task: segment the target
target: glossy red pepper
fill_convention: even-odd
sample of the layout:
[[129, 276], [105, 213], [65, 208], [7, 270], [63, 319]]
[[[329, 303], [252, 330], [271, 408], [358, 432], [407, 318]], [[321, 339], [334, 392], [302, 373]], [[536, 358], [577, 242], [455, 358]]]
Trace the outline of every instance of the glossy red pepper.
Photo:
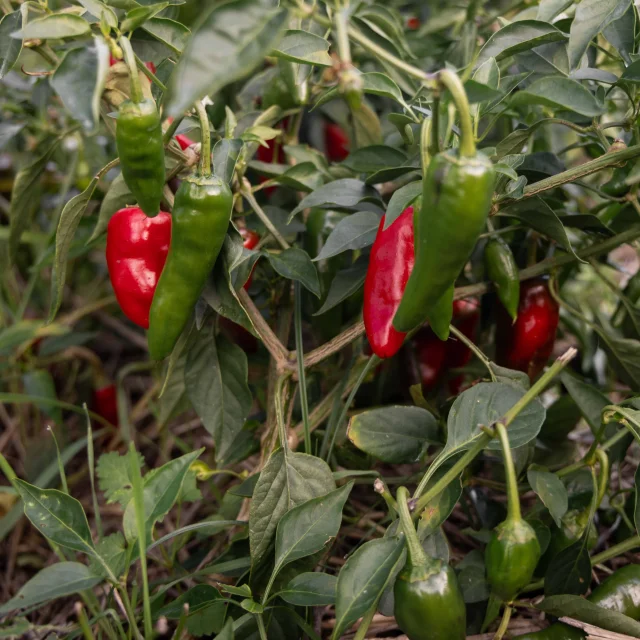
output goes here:
[[343, 129], [339, 125], [325, 120], [324, 125], [325, 151], [329, 160], [335, 162], [342, 162], [349, 154], [349, 140]]
[[92, 410], [97, 414], [112, 424], [118, 426], [117, 395], [116, 385], [112, 384], [108, 385], [95, 389], [92, 395]]
[[171, 236], [171, 215], [162, 211], [153, 218], [146, 216], [138, 206], [120, 210], [113, 215], [108, 225], [107, 236], [106, 256], [109, 273], [116, 297], [125, 315], [135, 323], [145, 328], [149, 327], [149, 312], [156, 286], [168, 254]]
[[394, 356], [402, 345], [406, 334], [398, 331], [392, 326], [392, 320], [399, 305], [415, 261], [414, 254], [413, 207], [409, 206], [385, 231], [384, 227], [385, 215], [381, 219], [378, 231], [371, 251], [364, 289], [364, 299], [363, 312], [366, 334], [374, 353], [381, 358], [388, 358]]
[[182, 134], [175, 135], [175, 139], [178, 143], [182, 150], [184, 150], [191, 146], [195, 142], [186, 135]]
[[[243, 247], [250, 250], [255, 248], [258, 244], [260, 239], [260, 235], [254, 231], [244, 228], [238, 229], [243, 239]], [[252, 282], [253, 273], [255, 269], [255, 264], [248, 279], [244, 286], [244, 290], [248, 290]]]
[[527, 373], [532, 380], [543, 370], [553, 350], [559, 319], [559, 306], [551, 295], [547, 281], [540, 279], [532, 279], [521, 283], [517, 320], [513, 323], [512, 319], [503, 307], [499, 304], [496, 331], [497, 352], [496, 357], [498, 364]]

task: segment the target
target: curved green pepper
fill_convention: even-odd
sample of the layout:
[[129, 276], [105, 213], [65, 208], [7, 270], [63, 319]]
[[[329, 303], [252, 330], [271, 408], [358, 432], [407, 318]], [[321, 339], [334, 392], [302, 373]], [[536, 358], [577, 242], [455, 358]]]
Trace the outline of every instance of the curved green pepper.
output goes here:
[[592, 591], [588, 599], [592, 602], [608, 610], [619, 612], [636, 620], [640, 619], [640, 565], [630, 564], [617, 570]]
[[192, 176], [183, 180], [176, 194], [172, 216], [171, 243], [167, 260], [156, 289], [150, 311], [148, 338], [150, 355], [154, 359], [161, 359], [169, 355], [188, 321], [216, 260], [224, 241], [231, 215], [233, 200], [232, 194], [226, 182], [214, 176]]
[[407, 547], [407, 560], [394, 585], [394, 615], [399, 626], [410, 640], [463, 640], [466, 636], [466, 611], [464, 601], [453, 568], [441, 560], [428, 557], [421, 546], [411, 519], [407, 502], [408, 493], [405, 487], [399, 487], [397, 494], [398, 507]]
[[140, 102], [124, 101], [119, 108], [116, 131], [116, 144], [124, 180], [136, 201], [145, 214], [155, 216], [159, 211], [163, 188], [165, 183], [164, 148], [160, 117], [153, 99], [145, 99]]
[[423, 184], [423, 205], [414, 219], [415, 245], [415, 267], [409, 279], [400, 305], [392, 323], [398, 331], [408, 332], [424, 321], [444, 294], [454, 283], [469, 257], [480, 234], [483, 230], [491, 204], [495, 175], [493, 166], [489, 159], [480, 153], [470, 156], [461, 155], [456, 149], [436, 155], [430, 162]]
[[484, 253], [484, 259], [487, 277], [495, 284], [498, 296], [506, 310], [514, 321], [517, 317], [520, 293], [519, 271], [512, 252], [508, 244], [501, 237], [494, 237], [487, 242]]

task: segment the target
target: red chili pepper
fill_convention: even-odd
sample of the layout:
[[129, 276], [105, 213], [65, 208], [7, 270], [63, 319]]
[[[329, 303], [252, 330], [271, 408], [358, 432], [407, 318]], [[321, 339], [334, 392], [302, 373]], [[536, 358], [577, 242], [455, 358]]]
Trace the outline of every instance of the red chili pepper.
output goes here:
[[[241, 228], [239, 231], [243, 239], [243, 247], [250, 250], [256, 247], [260, 239], [260, 235], [253, 230], [249, 230], [245, 228]], [[251, 284], [254, 270], [255, 270], [255, 264], [247, 281], [244, 286], [244, 290], [248, 290]]]
[[340, 162], [346, 158], [349, 154], [349, 140], [343, 129], [338, 125], [331, 122], [325, 121], [324, 126], [325, 150], [327, 156], [330, 161], [336, 162]]
[[97, 414], [112, 424], [118, 426], [117, 393], [115, 384], [108, 384], [108, 385], [94, 390], [92, 396], [92, 410]]
[[406, 24], [407, 29], [412, 30], [417, 30], [421, 26], [421, 22], [419, 18], [415, 16], [412, 16], [408, 18], [407, 17]]
[[153, 218], [146, 216], [138, 206], [120, 210], [113, 215], [108, 225], [107, 236], [106, 256], [109, 273], [116, 297], [125, 315], [135, 323], [145, 328], [149, 327], [149, 312], [156, 286], [166, 260], [171, 238], [171, 215], [162, 211]]
[[427, 328], [419, 331], [416, 335], [414, 342], [415, 350], [420, 378], [422, 383], [423, 391], [427, 392], [435, 386], [446, 368], [446, 360], [448, 347], [449, 343], [439, 339], [431, 329]]
[[363, 312], [366, 334], [373, 351], [380, 358], [391, 358], [402, 346], [406, 334], [397, 331], [393, 326], [392, 321], [400, 302], [415, 261], [414, 250], [413, 208], [410, 206], [384, 231], [385, 215], [381, 219], [378, 231], [371, 251], [364, 289], [364, 299]]
[[497, 360], [499, 365], [526, 372], [532, 380], [542, 371], [553, 350], [559, 319], [559, 306], [549, 292], [548, 283], [542, 279], [534, 279], [522, 282], [520, 288], [520, 299], [517, 318], [515, 324], [502, 305], [499, 305], [496, 328]]

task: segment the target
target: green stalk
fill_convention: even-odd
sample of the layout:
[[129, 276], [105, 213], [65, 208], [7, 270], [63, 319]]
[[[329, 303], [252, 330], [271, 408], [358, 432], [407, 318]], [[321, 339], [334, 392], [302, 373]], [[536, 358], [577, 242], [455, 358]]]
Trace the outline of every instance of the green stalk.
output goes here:
[[396, 499], [400, 520], [406, 543], [409, 563], [415, 567], [427, 564], [428, 558], [418, 538], [408, 506], [409, 493], [406, 487], [399, 487], [396, 493]]
[[168, 126], [163, 136], [163, 141], [165, 145], [169, 143], [183, 120], [185, 116], [183, 113], [182, 115], [175, 118], [172, 121]]
[[195, 104], [195, 108], [197, 112], [200, 123], [201, 133], [201, 150], [199, 164], [199, 169], [200, 175], [207, 177], [211, 175], [211, 146], [209, 120], [204, 105], [199, 100]]
[[294, 316], [295, 332], [296, 358], [298, 373], [298, 386], [304, 432], [305, 452], [310, 455], [312, 453], [311, 448], [311, 443], [308, 400], [304, 363], [304, 353], [302, 331], [302, 296], [300, 283], [296, 280], [295, 287], [295, 301]]
[[123, 51], [125, 60], [129, 70], [130, 79], [131, 97], [132, 101], [136, 103], [141, 103], [143, 100], [143, 95], [138, 74], [137, 66], [134, 53], [129, 39], [125, 36], [121, 36], [119, 43]]
[[495, 428], [502, 447], [506, 477], [508, 504], [508, 519], [512, 521], [521, 521], [521, 512], [518, 488], [517, 483], [517, 479], [508, 436], [504, 424], [498, 422]]
[[140, 559], [140, 564], [143, 586], [143, 606], [144, 618], [145, 638], [151, 639], [153, 636], [153, 632], [151, 608], [149, 594], [149, 589], [146, 554], [146, 522], [142, 480], [137, 453], [133, 441], [130, 445], [129, 452], [130, 469], [137, 530]]
[[423, 179], [426, 174], [431, 159], [430, 146], [430, 142], [432, 127], [432, 119], [427, 117], [426, 116], [422, 123], [421, 131], [420, 148]]
[[460, 118], [460, 126], [461, 132], [459, 149], [462, 156], [469, 157], [474, 157], [476, 154], [476, 150], [473, 127], [468, 99], [463, 85], [459, 77], [452, 71], [448, 69], [444, 69], [438, 72], [438, 80], [441, 85], [448, 89], [451, 94]]

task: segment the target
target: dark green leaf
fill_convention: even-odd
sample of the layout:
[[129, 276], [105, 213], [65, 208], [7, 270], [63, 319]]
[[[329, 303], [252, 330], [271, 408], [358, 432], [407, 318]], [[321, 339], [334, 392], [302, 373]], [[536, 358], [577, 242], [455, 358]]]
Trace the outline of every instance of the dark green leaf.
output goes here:
[[288, 19], [288, 11], [277, 7], [267, 0], [232, 0], [223, 4], [214, 4], [203, 17], [184, 50], [170, 84], [167, 108], [168, 114], [177, 117], [195, 101], [206, 94], [213, 95], [226, 85], [249, 74], [277, 44]]
[[373, 244], [380, 222], [380, 218], [376, 213], [369, 211], [359, 211], [344, 218], [338, 223], [327, 239], [320, 252], [313, 260], [314, 262], [328, 258], [348, 250], [360, 249]]
[[103, 578], [92, 573], [88, 567], [77, 562], [59, 562], [41, 570], [32, 578], [26, 582], [14, 597], [0, 606], [0, 615], [4, 615], [16, 609], [28, 608], [51, 601], [57, 598], [67, 596], [87, 590], [102, 582]]
[[609, 399], [592, 384], [586, 382], [567, 372], [562, 372], [560, 376], [561, 381], [580, 410], [583, 416], [594, 434], [599, 431], [601, 423], [601, 416], [603, 408], [611, 403]]
[[213, 151], [213, 173], [230, 184], [233, 176], [238, 158], [243, 145], [242, 139], [229, 139], [225, 138], [218, 141], [215, 145]]
[[118, 174], [111, 183], [104, 198], [101, 203], [97, 222], [90, 238], [88, 242], [93, 241], [106, 231], [109, 221], [113, 214], [128, 204], [133, 204], [135, 200], [125, 182], [121, 174]]
[[364, 283], [368, 266], [368, 262], [367, 258], [361, 256], [352, 266], [337, 273], [332, 281], [328, 292], [324, 302], [320, 309], [312, 315], [318, 316], [323, 314], [337, 305], [360, 289]]
[[275, 271], [285, 278], [298, 281], [308, 290], [319, 298], [321, 294], [320, 284], [317, 271], [315, 266], [306, 252], [297, 247], [292, 247], [278, 254], [272, 253], [265, 253], [265, 254]]
[[133, 8], [128, 12], [121, 24], [121, 31], [125, 33], [128, 32], [133, 31], [144, 24], [148, 20], [167, 7], [169, 3], [163, 2]]
[[411, 463], [417, 461], [425, 451], [428, 445], [439, 442], [439, 430], [437, 421], [429, 411], [415, 406], [389, 406], [364, 411], [353, 416], [350, 421], [347, 434], [352, 443], [361, 450], [385, 462], [392, 463]]
[[331, 208], [335, 207], [346, 208], [353, 207], [364, 200], [378, 199], [378, 195], [375, 189], [366, 185], [362, 182], [358, 180], [348, 178], [334, 181], [320, 187], [304, 198], [291, 213], [291, 218], [304, 209], [316, 207], [323, 208]]
[[545, 596], [551, 596], [561, 594], [568, 594], [581, 595], [587, 592], [591, 579], [591, 564], [588, 550], [583, 538], [558, 553], [552, 560], [545, 576], [544, 587]]
[[169, 604], [159, 610], [157, 614], [172, 620], [177, 620], [182, 616], [185, 604], [188, 604], [187, 631], [197, 637], [219, 633], [223, 628], [227, 605], [217, 589], [210, 585], [199, 584], [179, 596]]
[[[420, 518], [418, 532], [421, 539], [434, 534], [449, 516], [455, 507], [462, 494], [462, 485], [459, 478], [452, 481], [438, 494], [426, 504]], [[439, 467], [430, 480], [425, 489], [427, 491], [448, 471], [455, 461], [450, 459]]]
[[527, 472], [527, 478], [532, 488], [546, 506], [558, 527], [562, 526], [561, 520], [567, 511], [568, 507], [568, 496], [565, 486], [557, 475], [537, 465], [531, 465]]
[[402, 213], [422, 192], [422, 181], [416, 181], [408, 184], [395, 191], [391, 197], [388, 204], [384, 224], [384, 229], [387, 229]]
[[28, 5], [23, 4], [20, 9], [4, 15], [0, 21], [0, 80], [12, 69], [22, 50], [22, 40], [18, 40], [10, 37], [12, 33], [18, 31], [23, 25], [23, 17], [26, 17]]
[[356, 172], [370, 173], [391, 167], [403, 165], [407, 161], [407, 157], [405, 153], [393, 147], [382, 145], [373, 145], [359, 149], [353, 152], [343, 161], [343, 165]]
[[[57, 396], [54, 381], [50, 372], [46, 369], [32, 369], [24, 374], [22, 378], [26, 394], [31, 396], [48, 398], [53, 400], [57, 400]], [[60, 407], [47, 403], [39, 403], [35, 402], [36, 406], [46, 415], [50, 417], [57, 425], [62, 425], [62, 413]]]
[[188, 41], [190, 34], [189, 29], [180, 23], [163, 17], [154, 17], [141, 24], [142, 28], [177, 53], [182, 53]]
[[337, 578], [329, 574], [317, 572], [301, 573], [291, 580], [284, 590], [280, 591], [278, 595], [287, 602], [295, 606], [323, 606], [330, 605], [335, 603]]
[[222, 464], [229, 449], [242, 428], [251, 407], [252, 397], [248, 384], [248, 367], [246, 355], [240, 347], [230, 342], [222, 335], [215, 336], [211, 330], [205, 334], [201, 333], [193, 343], [187, 355], [185, 370], [185, 381], [187, 392], [192, 404], [207, 430], [212, 435], [216, 449], [216, 460]]

